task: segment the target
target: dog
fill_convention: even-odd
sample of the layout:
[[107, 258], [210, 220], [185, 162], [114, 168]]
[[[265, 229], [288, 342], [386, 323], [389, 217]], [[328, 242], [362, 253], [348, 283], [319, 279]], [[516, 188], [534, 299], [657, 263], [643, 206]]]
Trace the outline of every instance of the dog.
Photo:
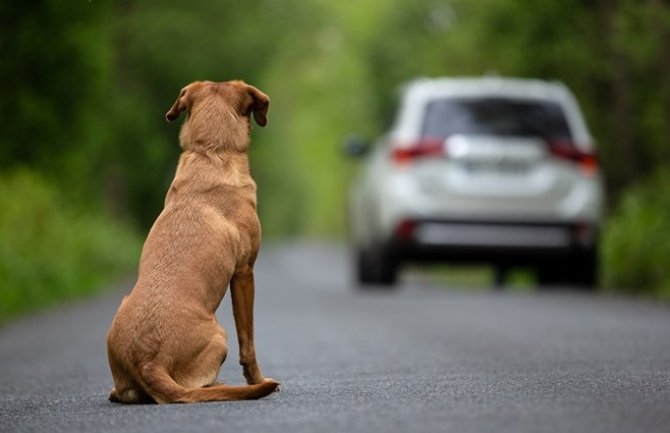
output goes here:
[[[107, 335], [108, 358], [114, 382], [109, 398], [111, 402], [134, 403], [182, 403], [262, 398], [277, 390], [279, 385], [274, 379], [263, 377], [256, 358], [253, 328], [253, 309], [255, 289], [253, 271], [261, 240], [260, 225], [256, 210], [256, 185], [250, 174], [247, 153], [250, 138], [252, 114], [259, 127], [267, 124], [269, 97], [256, 88], [241, 81], [218, 82], [198, 81], [185, 86], [166, 115], [166, 121], [174, 121], [186, 110], [187, 117], [180, 130], [179, 139], [182, 150], [174, 179], [167, 193], [164, 208], [152, 227], [142, 249], [137, 282], [129, 295], [124, 298], [113, 320]], [[220, 368], [227, 355], [227, 339], [225, 329], [217, 323], [215, 312], [229, 287], [243, 373], [248, 385], [230, 386], [216, 382]]]

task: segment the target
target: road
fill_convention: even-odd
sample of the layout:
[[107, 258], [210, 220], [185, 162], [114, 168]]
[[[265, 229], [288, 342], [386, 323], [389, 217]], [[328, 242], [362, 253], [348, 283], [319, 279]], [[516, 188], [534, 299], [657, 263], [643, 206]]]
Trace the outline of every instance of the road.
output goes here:
[[[446, 288], [411, 277], [396, 292], [356, 292], [348, 282], [343, 249], [312, 242], [264, 246], [257, 269], [256, 339], [259, 360], [264, 372], [282, 382], [282, 391], [259, 401], [157, 406], [153, 405], [123, 406], [106, 401], [111, 382], [106, 359], [105, 332], [127, 286], [99, 297], [34, 315], [0, 328], [0, 432], [496, 432], [670, 432], [670, 307], [649, 302], [563, 292], [523, 294]], [[218, 313], [230, 336], [230, 354], [220, 376], [227, 383], [242, 383], [228, 296]]]

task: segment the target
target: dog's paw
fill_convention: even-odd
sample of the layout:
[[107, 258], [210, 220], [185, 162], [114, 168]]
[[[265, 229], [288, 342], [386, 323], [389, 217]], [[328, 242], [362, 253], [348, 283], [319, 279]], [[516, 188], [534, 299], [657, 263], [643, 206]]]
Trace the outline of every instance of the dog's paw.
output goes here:
[[280, 390], [280, 383], [275, 380], [276, 379], [270, 378], [264, 378], [263, 381], [263, 383], [269, 383], [274, 385], [275, 387], [274, 391], [272, 392], [279, 392]]

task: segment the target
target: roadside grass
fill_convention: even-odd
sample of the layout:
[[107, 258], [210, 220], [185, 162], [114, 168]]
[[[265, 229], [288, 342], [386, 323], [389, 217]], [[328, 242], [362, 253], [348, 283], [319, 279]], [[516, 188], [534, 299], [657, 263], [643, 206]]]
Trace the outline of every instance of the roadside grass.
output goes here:
[[640, 295], [670, 301], [670, 173], [661, 170], [627, 191], [619, 204], [606, 223], [602, 244], [602, 279], [605, 287], [611, 292], [624, 293], [630, 295]]
[[139, 237], [127, 225], [113, 220], [100, 212], [82, 211], [66, 201], [60, 192], [40, 176], [28, 170], [19, 170], [0, 177], [0, 278], [0, 323], [25, 312], [36, 310], [55, 303], [78, 298], [97, 291], [114, 280], [133, 272], [136, 266], [140, 248]]

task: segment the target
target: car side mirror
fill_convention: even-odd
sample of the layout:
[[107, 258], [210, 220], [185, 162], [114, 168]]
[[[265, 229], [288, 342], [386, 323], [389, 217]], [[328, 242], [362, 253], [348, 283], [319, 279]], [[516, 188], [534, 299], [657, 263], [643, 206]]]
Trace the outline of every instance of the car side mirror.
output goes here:
[[370, 148], [370, 144], [360, 136], [356, 134], [353, 134], [344, 139], [343, 146], [343, 150], [346, 156], [354, 158], [358, 158], [364, 156], [369, 152]]

